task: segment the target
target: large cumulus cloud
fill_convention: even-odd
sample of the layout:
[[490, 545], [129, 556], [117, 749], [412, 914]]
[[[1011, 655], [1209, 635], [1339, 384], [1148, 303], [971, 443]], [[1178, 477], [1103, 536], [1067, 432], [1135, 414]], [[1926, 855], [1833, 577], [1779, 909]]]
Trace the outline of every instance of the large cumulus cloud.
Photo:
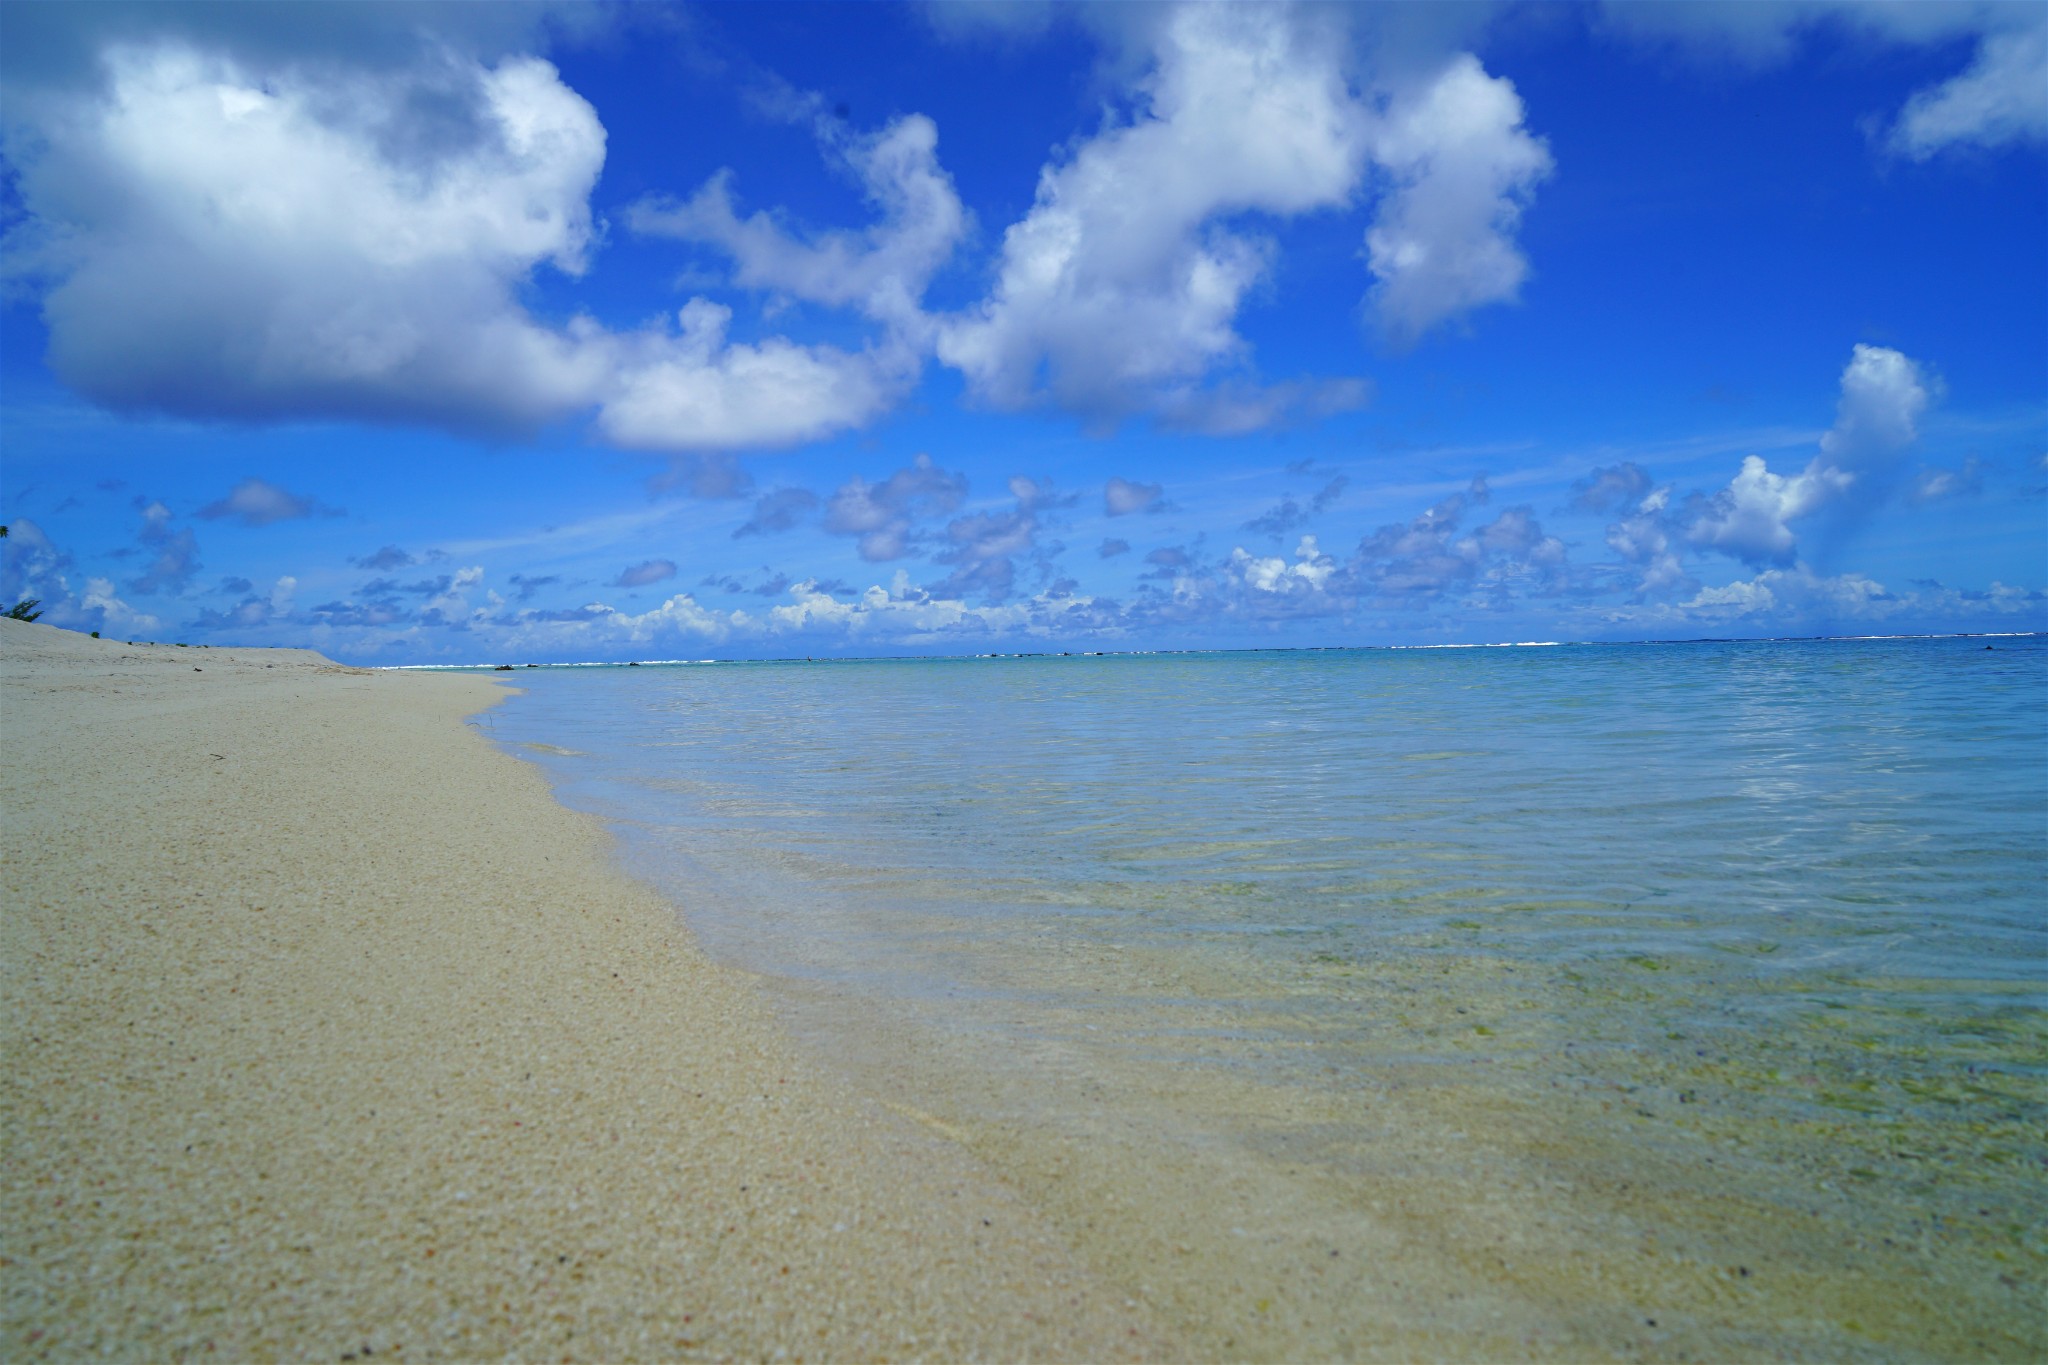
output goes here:
[[[39, 146], [9, 139], [26, 201], [48, 233], [41, 263], [58, 279], [45, 298], [52, 366], [67, 383], [111, 408], [243, 419], [338, 416], [507, 430], [540, 423], [591, 399], [605, 371], [581, 337], [537, 325], [514, 300], [514, 287], [536, 267], [580, 272], [592, 232], [586, 199], [603, 160], [604, 134], [593, 110], [540, 59], [509, 59], [493, 67], [457, 55], [392, 72], [294, 66], [258, 71], [219, 53], [171, 39], [106, 49], [104, 85], [37, 100]], [[447, 141], [423, 147], [411, 138], [415, 105], [425, 102], [448, 110]]]
[[666, 321], [619, 332], [584, 316], [537, 318], [520, 298], [536, 274], [581, 275], [596, 241], [588, 198], [604, 162], [606, 135], [595, 109], [538, 56], [485, 56], [428, 34], [351, 61], [231, 42], [203, 25], [138, 21], [97, 34], [96, 64], [71, 83], [30, 84], [6, 101], [7, 151], [27, 214], [8, 236], [9, 271], [42, 283], [53, 370], [80, 393], [112, 409], [251, 422], [326, 417], [512, 435], [588, 411], [611, 442], [641, 450], [720, 451], [796, 443], [870, 421], [898, 397], [915, 367], [898, 352], [727, 340], [725, 306], [693, 299]]
[[1127, 112], [1040, 173], [1033, 209], [1006, 231], [993, 287], [985, 300], [941, 326], [937, 354], [965, 375], [975, 395], [1000, 408], [1050, 402], [1099, 419], [1149, 410], [1173, 425], [1229, 433], [1268, 425], [1297, 411], [1324, 412], [1360, 405], [1369, 392], [1356, 378], [1261, 383], [1236, 319], [1273, 270], [1279, 246], [1262, 224], [1355, 208], [1368, 194], [1367, 172], [1378, 167], [1376, 218], [1365, 239], [1374, 283], [1369, 300], [1387, 335], [1402, 344], [1477, 307], [1513, 298], [1527, 270], [1511, 236], [1518, 214], [1550, 164], [1548, 153], [1522, 126], [1523, 108], [1512, 87], [1465, 52], [1418, 69], [1362, 71], [1340, 15], [1285, 6], [1187, 5], [1147, 28]]
[[1917, 440], [1919, 419], [1931, 400], [1930, 385], [1917, 363], [1892, 348], [1857, 343], [1842, 375], [1836, 422], [1820, 441], [1820, 450], [1798, 474], [1774, 474], [1761, 456], [1747, 456], [1734, 480], [1710, 497], [1695, 497], [1686, 509], [1685, 536], [1695, 545], [1724, 552], [1754, 566], [1791, 566], [1800, 552], [1794, 524], [1829, 512], [1838, 529], [1865, 515], [1893, 492], [1900, 457]]
[[[1103, 118], [1039, 166], [1029, 208], [992, 238], [985, 282], [960, 305], [933, 309], [925, 293], [975, 238], [931, 116], [907, 111], [866, 132], [813, 116], [823, 161], [856, 178], [870, 205], [865, 225], [810, 227], [742, 199], [748, 168], [737, 166], [682, 196], [649, 196], [622, 217], [634, 232], [710, 248], [731, 262], [725, 289], [839, 312], [837, 345], [748, 330], [725, 297], [681, 298], [623, 322], [535, 309], [532, 284], [576, 280], [603, 244], [590, 204], [607, 149], [599, 113], [542, 57], [552, 6], [162, 6], [17, 6], [0, 101], [22, 212], [7, 237], [7, 271], [42, 292], [53, 368], [73, 388], [109, 408], [248, 422], [327, 417], [512, 435], [573, 418], [613, 445], [709, 461], [704, 489], [744, 491], [729, 454], [808, 442], [873, 425], [904, 402], [934, 359], [960, 372], [971, 399], [1000, 409], [1052, 405], [1100, 426], [1141, 414], [1172, 428], [1232, 434], [1360, 406], [1371, 390], [1357, 375], [1264, 376], [1245, 319], [1275, 283], [1289, 225], [1323, 214], [1356, 222], [1363, 264], [1350, 293], [1384, 341], [1401, 348], [1519, 295], [1533, 270], [1517, 234], [1554, 162], [1517, 89], [1476, 54], [1488, 7], [1400, 6], [1370, 12], [1283, 5], [1192, 4], [1051, 11], [1044, 23], [1078, 21], [1105, 47]], [[1823, 26], [1888, 46], [1967, 45], [1963, 69], [1907, 97], [1875, 133], [1880, 145], [1908, 159], [2048, 139], [2048, 17], [2038, 4], [1869, 5], [1760, 0], [1749, 5], [1611, 6], [1603, 23], [1767, 62], [1784, 59]], [[1761, 470], [1729, 493], [1727, 528], [1700, 516], [1697, 543], [1776, 563], [1787, 524], [1844, 498], [1828, 477], [1838, 460], [1808, 476]]]

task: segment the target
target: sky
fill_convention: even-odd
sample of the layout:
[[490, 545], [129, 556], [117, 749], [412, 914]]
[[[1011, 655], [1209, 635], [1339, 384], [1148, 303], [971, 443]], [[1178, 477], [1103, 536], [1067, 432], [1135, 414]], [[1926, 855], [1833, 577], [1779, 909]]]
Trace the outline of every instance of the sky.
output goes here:
[[1955, 3], [1422, 4], [48, 4], [15, 0], [0, 17], [0, 602], [36, 597], [47, 623], [129, 639], [310, 647], [365, 664], [780, 657], [2048, 630], [2048, 6]]

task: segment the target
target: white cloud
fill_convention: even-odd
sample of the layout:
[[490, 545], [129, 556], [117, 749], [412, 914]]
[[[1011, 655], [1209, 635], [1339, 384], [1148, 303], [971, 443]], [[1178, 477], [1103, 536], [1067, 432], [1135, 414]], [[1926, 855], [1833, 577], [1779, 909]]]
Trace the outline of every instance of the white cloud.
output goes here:
[[1727, 487], [1699, 507], [1686, 533], [1694, 545], [1721, 551], [1752, 564], [1792, 564], [1797, 552], [1796, 535], [1787, 523], [1810, 514], [1845, 490], [1854, 479], [1849, 473], [1828, 467], [1819, 456], [1799, 475], [1787, 477], [1771, 473], [1761, 456], [1745, 456], [1740, 471]]
[[[15, 96], [90, 81], [103, 50], [115, 44], [181, 40], [222, 50], [253, 66], [313, 61], [369, 68], [403, 64], [417, 55], [424, 35], [444, 51], [488, 59], [534, 51], [552, 34], [594, 37], [617, 17], [606, 8], [573, 0], [496, 0], [490, 5], [449, 4], [442, 0], [388, 0], [366, 5], [345, 0], [287, 5], [164, 4], [159, 0], [101, 0], [89, 5], [53, 5], [9, 13], [8, 42], [0, 52], [0, 86]], [[426, 105], [416, 112], [424, 123], [440, 112]]]
[[1681, 609], [1695, 616], [1724, 621], [1753, 616], [1775, 616], [1788, 620], [1822, 618], [1877, 619], [1893, 613], [1899, 601], [1881, 584], [1860, 574], [1850, 573], [1829, 577], [1818, 575], [1802, 563], [1786, 569], [1768, 569], [1750, 580], [1738, 580], [1719, 587], [1702, 588], [1691, 600], [1681, 604]]
[[857, 306], [870, 316], [899, 327], [922, 329], [921, 297], [933, 274], [945, 263], [970, 224], [949, 177], [937, 162], [937, 126], [923, 115], [909, 115], [869, 137], [848, 139], [823, 122], [820, 133], [860, 179], [882, 219], [863, 232], [833, 231], [802, 237], [764, 211], [741, 219], [732, 202], [732, 172], [722, 172], [685, 202], [653, 197], [632, 207], [626, 220], [635, 232], [713, 243], [734, 258], [734, 284], [837, 307]]
[[14, 83], [6, 143], [26, 211], [8, 238], [8, 271], [44, 283], [52, 365], [66, 382], [106, 407], [246, 422], [326, 417], [510, 434], [585, 415], [612, 445], [703, 457], [812, 441], [873, 423], [912, 389], [935, 348], [981, 400], [1009, 408], [1050, 400], [1102, 422], [1143, 410], [1173, 429], [1235, 434], [1360, 406], [1370, 387], [1346, 377], [1267, 383], [1254, 376], [1235, 321], [1277, 250], [1243, 216], [1283, 219], [1351, 206], [1375, 155], [1392, 176], [1371, 252], [1381, 309], [1401, 336], [1513, 291], [1524, 268], [1507, 235], [1544, 153], [1521, 129], [1514, 92], [1463, 57], [1413, 99], [1354, 87], [1346, 19], [1314, 9], [1187, 5], [1081, 21], [1125, 55], [1130, 105], [1041, 174], [1036, 206], [1005, 235], [994, 289], [980, 306], [942, 319], [924, 312], [923, 294], [971, 225], [937, 154], [937, 125], [914, 113], [864, 137], [817, 118], [820, 141], [861, 183], [878, 214], [865, 229], [806, 232], [767, 212], [741, 213], [726, 173], [682, 201], [647, 198], [627, 215], [637, 230], [707, 243], [731, 256], [735, 286], [867, 314], [882, 334], [858, 349], [775, 336], [731, 341], [731, 310], [706, 297], [634, 330], [534, 317], [520, 296], [537, 271], [579, 275], [596, 240], [590, 202], [607, 139], [596, 113], [547, 62], [516, 50], [535, 41], [536, 16], [342, 11], [331, 53], [311, 25], [225, 24], [198, 12], [126, 7], [69, 25], [69, 48], [95, 49], [98, 68]]
[[1691, 583], [1680, 560], [1669, 513], [1672, 489], [1668, 485], [1648, 492], [1622, 518], [1606, 527], [1605, 541], [1622, 559], [1642, 571], [1635, 590], [1638, 598], [1658, 595], [1683, 588]]
[[884, 631], [920, 634], [956, 629], [977, 616], [973, 608], [959, 599], [941, 599], [909, 589], [906, 580], [899, 576], [895, 595], [877, 584], [850, 601], [843, 601], [818, 589], [814, 582], [798, 583], [789, 590], [793, 602], [772, 608], [767, 616], [772, 628], [784, 632], [829, 630], [855, 636]]
[[599, 430], [615, 444], [636, 450], [711, 451], [779, 446], [814, 440], [868, 423], [892, 406], [916, 378], [916, 358], [897, 346], [850, 353], [831, 346], [804, 346], [776, 336], [752, 344], [726, 341], [731, 309], [698, 297], [679, 310], [675, 333], [645, 332], [605, 346], [617, 356], [617, 371], [598, 417]]
[[[915, 380], [920, 356], [895, 341], [854, 353], [775, 338], [728, 343], [729, 309], [699, 298], [668, 323], [617, 334], [584, 317], [546, 326], [528, 314], [517, 293], [538, 268], [579, 275], [594, 238], [588, 199], [604, 160], [606, 136], [594, 110], [542, 59], [515, 56], [491, 65], [430, 44], [407, 64], [368, 69], [338, 63], [284, 62], [260, 66], [173, 38], [106, 48], [104, 85], [43, 92], [12, 104], [6, 152], [19, 170], [28, 223], [9, 235], [9, 270], [46, 277], [51, 365], [66, 382], [106, 407], [243, 421], [331, 417], [511, 434], [595, 409], [603, 436], [625, 448], [697, 452], [768, 447], [815, 439], [874, 420]], [[874, 308], [889, 308], [885, 275], [918, 250], [907, 227], [854, 266]], [[901, 187], [917, 157], [920, 125], [906, 121], [860, 154]], [[834, 254], [827, 241], [812, 272], [822, 279]]]
[[2021, 141], [2048, 142], [2048, 21], [2029, 28], [1984, 36], [1970, 68], [1939, 86], [1917, 92], [1904, 105], [1890, 137], [1890, 147], [1911, 159], [1925, 160], [1948, 147], [1970, 145], [1993, 147]]
[[1761, 456], [1746, 456], [1734, 481], [1710, 499], [1694, 499], [1684, 534], [1694, 545], [1721, 551], [1752, 565], [1791, 565], [1798, 555], [1797, 539], [1790, 523], [1832, 506], [1847, 510], [1868, 510], [1889, 492], [1888, 478], [1899, 455], [1917, 439], [1917, 422], [1930, 400], [1929, 387], [1916, 364], [1897, 350], [1858, 343], [1842, 376], [1836, 423], [1820, 440], [1820, 451], [1797, 476], [1772, 474]]
[[[914, 586], [905, 570], [858, 593], [808, 580], [786, 585], [788, 599], [760, 615], [709, 610], [684, 593], [643, 614], [628, 614], [601, 602], [574, 609], [474, 616], [463, 628], [464, 638], [501, 656], [539, 650], [590, 657], [614, 654], [623, 645], [656, 650], [689, 642], [742, 643], [796, 637], [912, 645], [1012, 638], [1114, 638], [1157, 627], [1215, 626], [1232, 619], [1253, 623], [1349, 614], [1362, 604], [1353, 570], [1305, 539], [1291, 558], [1236, 551], [1213, 573], [1191, 564], [1129, 606], [1055, 589], [993, 605], [974, 605], [960, 596]], [[1625, 621], [1639, 628], [1739, 627], [1746, 630], [1821, 630], [1907, 620], [1991, 622], [2042, 613], [2048, 594], [1994, 583], [1986, 592], [1935, 591], [1901, 598], [1862, 574], [1820, 576], [1802, 564], [1698, 591], [1687, 601], [1603, 609], [1599, 614], [1609, 626]], [[394, 638], [387, 626], [364, 636], [365, 646]]]
[[[69, 384], [111, 407], [253, 420], [323, 415], [508, 429], [546, 420], [591, 398], [603, 369], [578, 341], [535, 325], [511, 292], [539, 264], [580, 272], [591, 229], [586, 199], [603, 159], [604, 135], [594, 113], [543, 60], [510, 58], [493, 68], [455, 56], [379, 73], [308, 64], [252, 70], [223, 55], [165, 41], [105, 51], [106, 88], [50, 95], [31, 105], [30, 127], [11, 127], [8, 143], [29, 211], [56, 242], [40, 262], [59, 279], [45, 300], [52, 365]], [[405, 143], [416, 102], [459, 108], [458, 126], [431, 147]]]
[[1739, 580], [1726, 585], [1703, 588], [1684, 606], [1687, 611], [1710, 613], [1726, 617], [1752, 614], [1772, 609], [1776, 604], [1776, 599], [1767, 586], [1759, 582]]
[[1858, 343], [1842, 376], [1836, 423], [1820, 442], [1822, 453], [1835, 467], [1854, 470], [1891, 458], [1918, 439], [1917, 423], [1930, 401], [1929, 386], [1915, 363], [1897, 350]]
[[683, 639], [718, 642], [757, 630], [759, 622], [743, 611], [720, 612], [708, 610], [687, 593], [674, 595], [644, 613], [627, 613], [600, 601], [575, 608], [546, 610], [530, 609], [494, 616], [479, 612], [468, 628], [471, 635], [499, 652], [539, 651], [600, 653], [613, 651], [622, 645], [645, 646], [665, 641], [678, 644]]
[[967, 229], [970, 221], [936, 155], [937, 129], [929, 118], [911, 114], [869, 137], [848, 137], [827, 120], [817, 122], [820, 138], [859, 178], [882, 218], [866, 230], [798, 234], [764, 211], [742, 218], [733, 205], [730, 171], [715, 177], [688, 200], [648, 198], [629, 209], [628, 222], [636, 232], [710, 243], [733, 257], [735, 285], [834, 307], [856, 307], [885, 326], [883, 336], [861, 352], [800, 344], [775, 336], [750, 345], [725, 342], [731, 310], [699, 297], [680, 310], [678, 334], [632, 338], [598, 423], [612, 442], [633, 448], [723, 450], [791, 444], [866, 425], [898, 402], [920, 377], [932, 325], [922, 309], [923, 291]]
[[1296, 547], [1292, 564], [1282, 556], [1256, 556], [1237, 546], [1225, 562], [1224, 573], [1229, 582], [1260, 599], [1257, 614], [1272, 615], [1281, 602], [1296, 611], [1306, 608], [1322, 611], [1336, 606], [1327, 597], [1340, 569], [1337, 559], [1321, 551], [1314, 535], [1303, 536]]
[[608, 608], [604, 609], [605, 620], [616, 632], [623, 631], [625, 638], [637, 641], [655, 638], [664, 633], [679, 633], [715, 640], [724, 639], [734, 628], [746, 626], [749, 618], [743, 610], [723, 614], [705, 609], [689, 594], [679, 594], [669, 598], [658, 607], [637, 615], [619, 613]]
[[[1041, 174], [1034, 208], [1006, 233], [995, 289], [980, 306], [943, 323], [938, 356], [963, 372], [975, 396], [1000, 408], [1052, 402], [1105, 423], [1142, 410], [1177, 428], [1230, 435], [1363, 405], [1371, 390], [1358, 378], [1268, 384], [1254, 379], [1236, 317], [1272, 271], [1277, 245], [1242, 221], [1248, 213], [1281, 220], [1354, 206], [1371, 164], [1383, 171], [1375, 219], [1366, 237], [1373, 309], [1387, 338], [1401, 345], [1477, 307], [1514, 298], [1529, 268], [1511, 235], [1533, 189], [1552, 165], [1546, 147], [1524, 129], [1522, 104], [1509, 81], [1489, 76], [1469, 52], [1413, 72], [1416, 55], [1382, 32], [1379, 69], [1355, 81], [1349, 15], [1303, 7], [1187, 4], [1107, 27], [1110, 45], [1141, 54], [1129, 109]], [[1448, 31], [1422, 42], [1432, 51]]]
[[1947, 80], [1910, 94], [1884, 139], [1891, 152], [1922, 161], [1950, 148], [2048, 141], [2048, 10], [2034, 0], [1945, 0], [1939, 3], [1891, 3], [1869, 0], [1725, 0], [1721, 3], [1643, 3], [1638, 0], [1607, 0], [1601, 15], [1611, 28], [1640, 37], [1674, 40], [1697, 52], [1758, 68], [1790, 61], [1810, 33], [1829, 28], [1860, 42], [1922, 48], [1974, 37], [1977, 45], [1968, 68]]
[[1514, 300], [1529, 266], [1511, 235], [1536, 186], [1554, 165], [1546, 146], [1523, 128], [1523, 105], [1509, 80], [1488, 76], [1474, 56], [1461, 53], [1422, 89], [1395, 99], [1373, 137], [1373, 156], [1392, 182], [1366, 238], [1368, 263], [1376, 281], [1371, 297], [1381, 327], [1395, 344], [1409, 344], [1434, 327], [1484, 304]]
[[1777, 634], [1831, 634], [1897, 630], [1915, 633], [2040, 627], [2048, 618], [2048, 592], [2011, 586], [1995, 580], [1984, 590], [1963, 590], [1921, 580], [1918, 591], [1900, 594], [1862, 573], [1821, 575], [1802, 562], [1788, 567], [1767, 569], [1750, 578], [1697, 589], [1689, 599], [1596, 609], [1590, 614], [1605, 630], [1621, 626], [1644, 634], [1704, 629]]
[[975, 396], [1001, 408], [1048, 400], [1099, 419], [1184, 404], [1215, 369], [1243, 361], [1246, 349], [1233, 324], [1245, 296], [1268, 272], [1273, 246], [1262, 238], [1224, 226], [1222, 219], [1248, 211], [1286, 217], [1345, 205], [1358, 183], [1367, 147], [1370, 113], [1346, 82], [1343, 41], [1299, 12], [1275, 7], [1188, 5], [1174, 10], [1157, 29], [1153, 64], [1136, 86], [1133, 109], [1041, 173], [1035, 205], [1005, 236], [995, 289], [981, 306], [946, 321], [939, 332], [938, 356], [964, 373]]
[[157, 616], [136, 609], [119, 597], [112, 581], [102, 577], [89, 577], [86, 582], [86, 591], [77, 602], [76, 613], [59, 613], [51, 622], [122, 634], [154, 632], [161, 628], [162, 622]]
[[900, 570], [888, 588], [876, 584], [846, 601], [827, 593], [811, 580], [790, 587], [791, 602], [770, 609], [765, 624], [770, 633], [836, 635], [847, 639], [880, 638], [912, 643], [951, 637], [983, 638], [1016, 635], [1043, 637], [1102, 632], [1113, 634], [1123, 629], [1121, 618], [1092, 598], [1056, 596], [1048, 593], [999, 605], [975, 606], [962, 599], [916, 588]]

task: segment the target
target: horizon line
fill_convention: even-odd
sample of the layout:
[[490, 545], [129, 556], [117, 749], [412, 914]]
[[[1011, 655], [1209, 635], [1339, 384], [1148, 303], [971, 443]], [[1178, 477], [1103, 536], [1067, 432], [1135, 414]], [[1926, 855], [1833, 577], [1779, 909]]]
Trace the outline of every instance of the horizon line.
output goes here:
[[767, 658], [626, 659], [551, 662], [357, 665], [379, 671], [489, 671], [574, 668], [700, 666], [724, 664], [838, 664], [892, 662], [960, 662], [1025, 659], [1184, 656], [1243, 653], [1288, 653], [1597, 647], [1702, 644], [1769, 644], [1971, 639], [2029, 638], [2048, 636], [2048, 631], [2014, 631], [2006, 632], [1955, 632], [1757, 637], [1695, 637], [1618, 640], [1515, 641], [1460, 643], [1264, 646], [1106, 650], [985, 651], [972, 653], [829, 656], [782, 656]]

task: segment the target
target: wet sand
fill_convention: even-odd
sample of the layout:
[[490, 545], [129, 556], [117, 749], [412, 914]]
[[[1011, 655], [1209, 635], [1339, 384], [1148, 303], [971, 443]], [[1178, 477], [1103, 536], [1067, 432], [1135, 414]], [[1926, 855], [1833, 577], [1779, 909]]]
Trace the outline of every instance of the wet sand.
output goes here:
[[860, 1096], [798, 1055], [752, 978], [706, 960], [659, 897], [613, 870], [603, 830], [555, 804], [540, 773], [497, 751], [462, 723], [503, 693], [481, 676], [367, 673], [304, 652], [138, 646], [0, 621], [0, 751], [5, 757], [4, 841], [0, 842], [0, 1348], [10, 1360], [76, 1357], [410, 1359], [437, 1357], [1141, 1358], [1185, 1354], [1167, 1327], [1077, 1257], [1014, 1189], [942, 1133]]

